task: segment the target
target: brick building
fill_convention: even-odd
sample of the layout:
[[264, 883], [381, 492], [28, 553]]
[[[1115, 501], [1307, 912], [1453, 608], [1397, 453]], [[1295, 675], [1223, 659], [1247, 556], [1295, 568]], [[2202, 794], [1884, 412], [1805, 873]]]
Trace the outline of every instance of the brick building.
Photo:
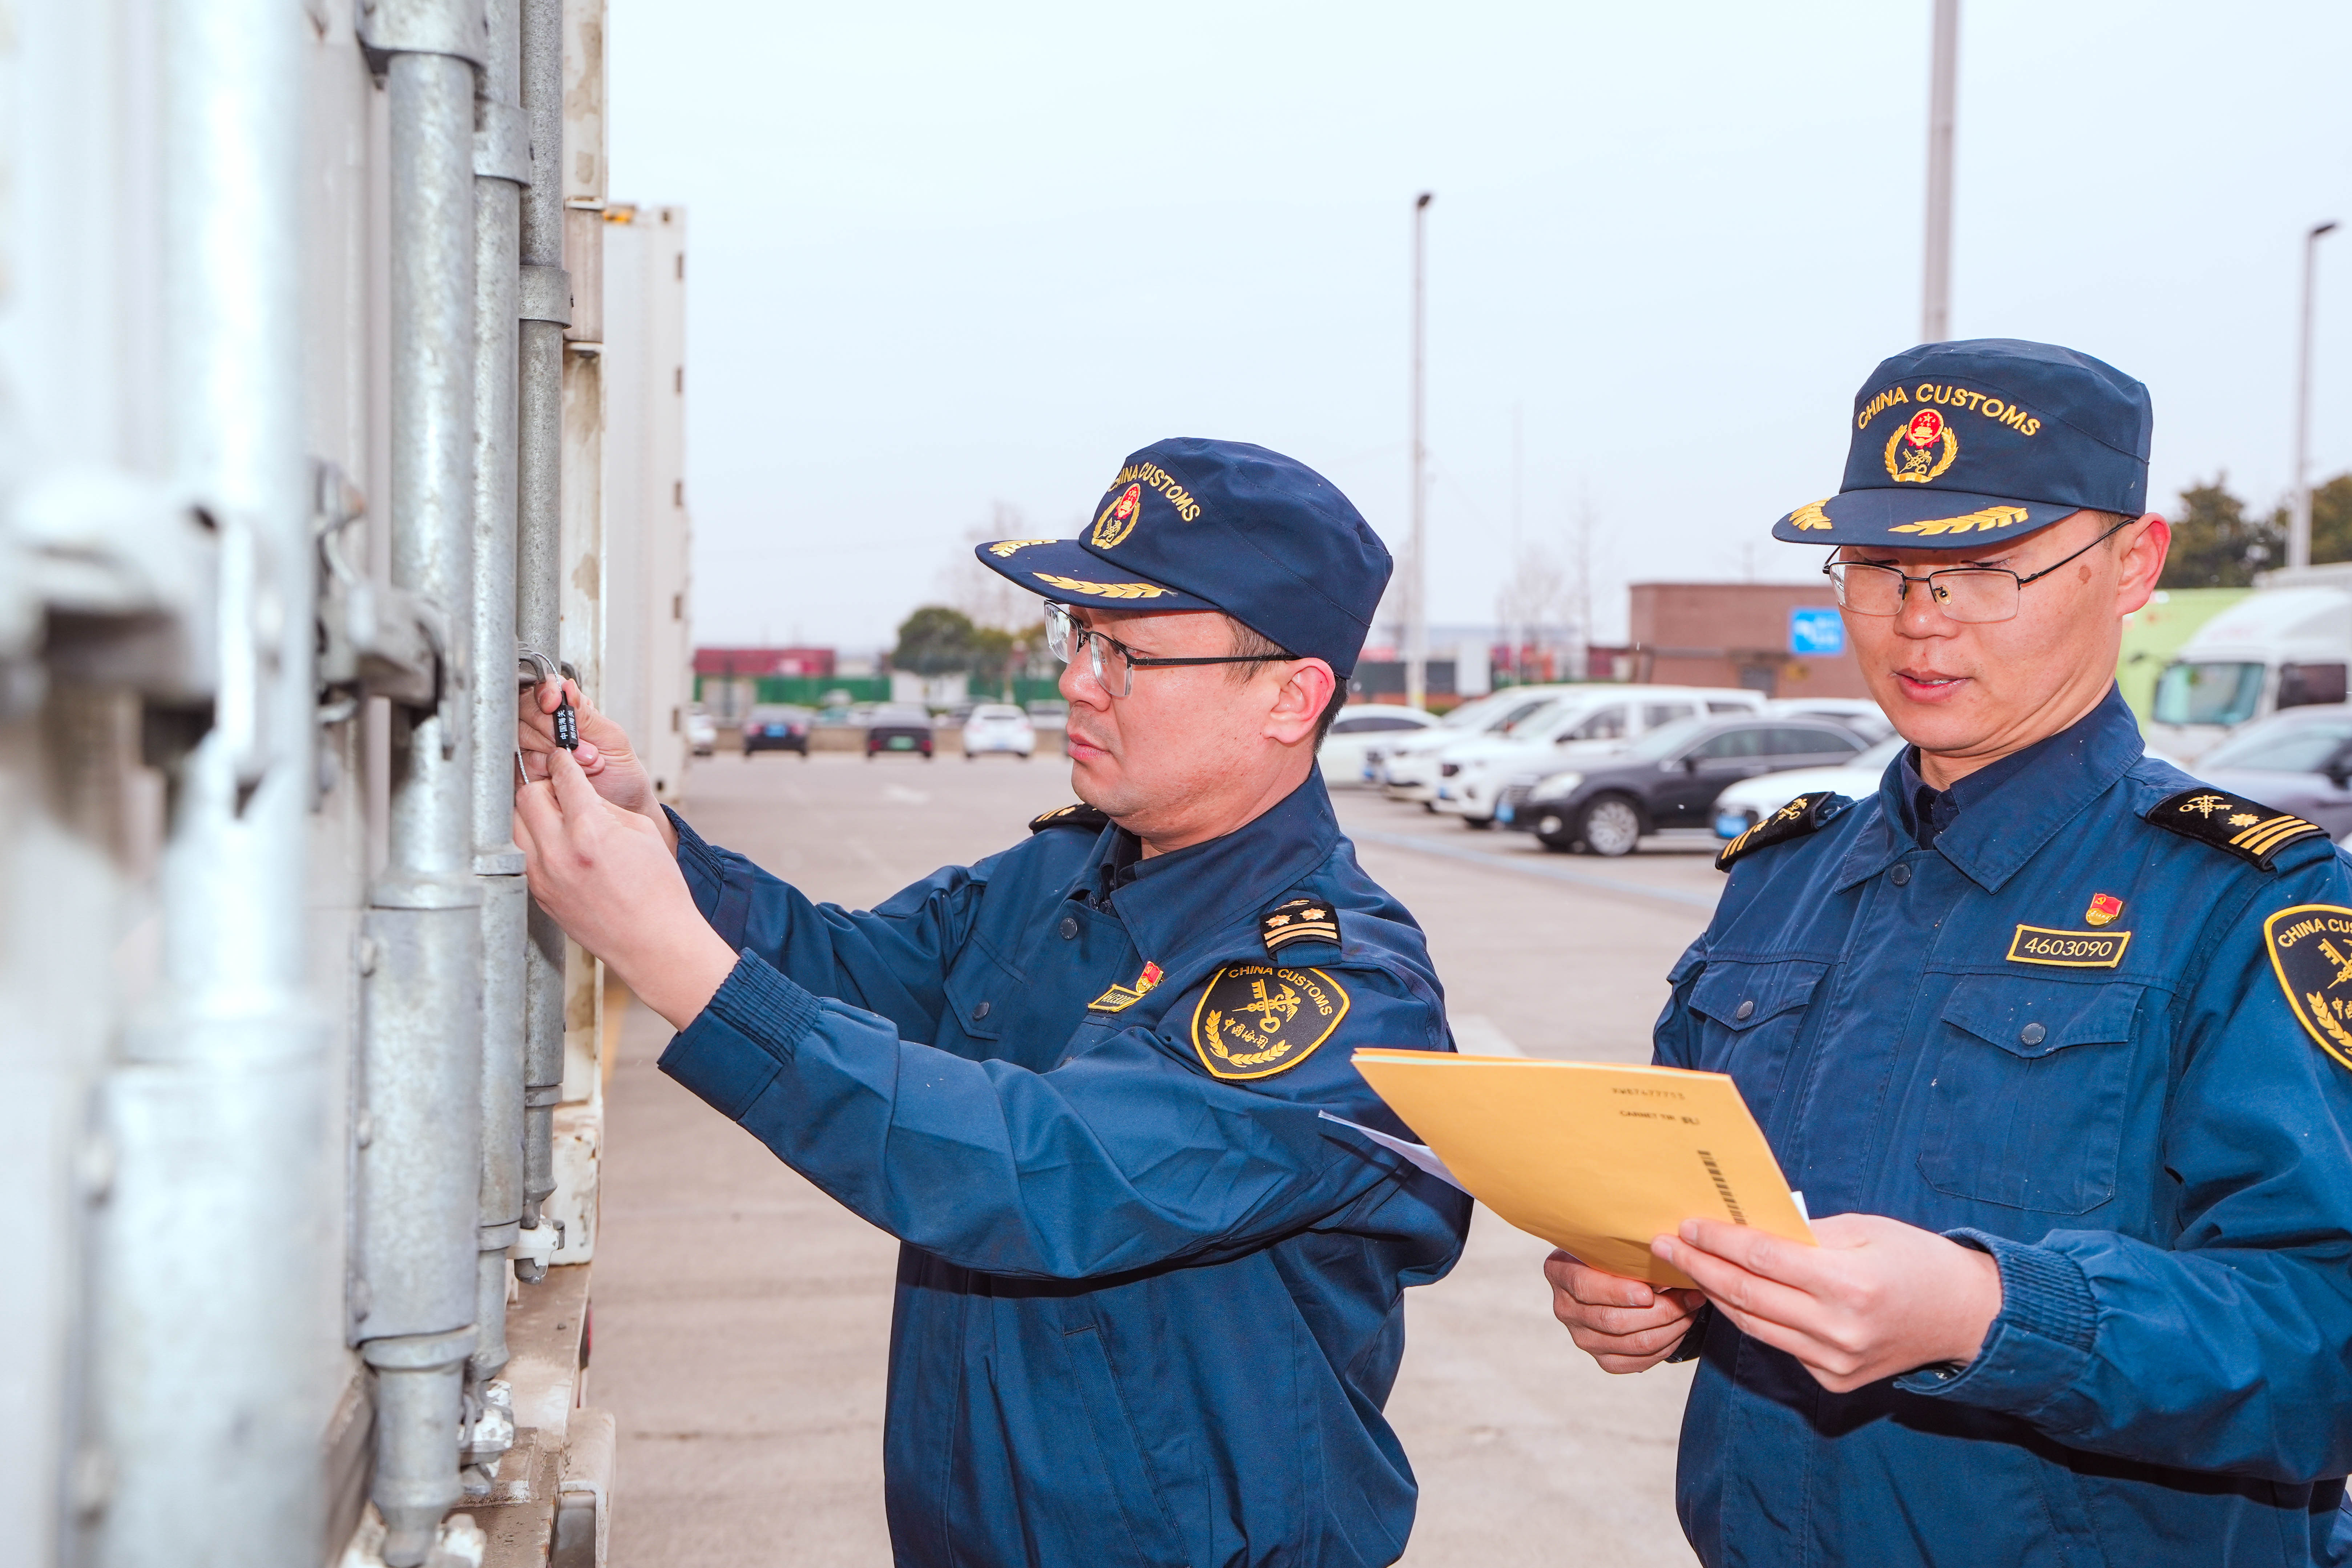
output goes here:
[[1618, 656], [1626, 679], [1647, 683], [1749, 688], [1775, 697], [1868, 697], [1828, 583], [1811, 584], [1636, 583], [1630, 587], [1630, 647]]

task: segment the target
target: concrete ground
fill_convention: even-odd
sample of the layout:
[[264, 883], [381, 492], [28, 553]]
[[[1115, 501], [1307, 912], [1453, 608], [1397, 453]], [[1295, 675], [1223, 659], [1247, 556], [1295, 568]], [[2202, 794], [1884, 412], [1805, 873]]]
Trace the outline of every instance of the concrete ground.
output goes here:
[[[633, 1008], [610, 1087], [594, 1302], [593, 1402], [617, 1413], [621, 1445], [611, 1560], [628, 1568], [885, 1564], [890, 1560], [879, 1491], [880, 1425], [895, 1242], [844, 1211], [655, 1070], [665, 1026]], [[1674, 1446], [1688, 1368], [1615, 1380], [1599, 1373], [1551, 1319], [1539, 1266], [1549, 1247], [1481, 1211], [1454, 1274], [1408, 1297], [1408, 1356], [1389, 1409], [1423, 1488], [1409, 1568], [1599, 1563], [1634, 1568], [1692, 1563], [1672, 1510]], [[1360, 791], [1339, 791], [1339, 814], [1366, 866], [1426, 927], [1465, 1048], [1598, 1059], [1644, 1060], [1667, 967], [1703, 925], [1719, 883], [1706, 839], [1659, 839], [1619, 861], [1549, 855], [1522, 835], [1480, 833]], [[1058, 761], [722, 755], [697, 764], [686, 812], [701, 831], [823, 899], [865, 906], [941, 865], [971, 860], [1020, 838], [1032, 814], [1071, 798]]]

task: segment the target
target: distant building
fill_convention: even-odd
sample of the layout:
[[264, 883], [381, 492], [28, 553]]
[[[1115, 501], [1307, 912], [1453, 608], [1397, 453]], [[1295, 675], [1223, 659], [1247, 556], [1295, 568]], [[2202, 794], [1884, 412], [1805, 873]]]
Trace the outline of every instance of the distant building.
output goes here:
[[1868, 697], [1832, 590], [1826, 580], [1817, 585], [1770, 584], [1635, 584], [1631, 586], [1629, 647], [1607, 651], [1626, 679], [1646, 683], [1747, 688], [1777, 697]]
[[694, 653], [694, 671], [697, 675], [757, 679], [768, 676], [833, 678], [836, 673], [835, 649], [810, 647], [698, 647]]

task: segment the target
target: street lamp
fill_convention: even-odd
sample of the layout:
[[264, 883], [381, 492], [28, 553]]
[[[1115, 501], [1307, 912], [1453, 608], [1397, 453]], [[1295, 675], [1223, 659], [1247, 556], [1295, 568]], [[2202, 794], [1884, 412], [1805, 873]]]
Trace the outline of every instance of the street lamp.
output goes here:
[[1416, 710], [1426, 708], [1425, 526], [1424, 354], [1425, 320], [1424, 300], [1425, 214], [1434, 193], [1423, 192], [1414, 202], [1412, 347], [1412, 491], [1405, 594], [1406, 623], [1406, 693], [1408, 705]]
[[2287, 565], [2293, 569], [2310, 565], [2311, 496], [2307, 466], [2315, 257], [2317, 240], [2338, 227], [2334, 219], [2313, 226], [2305, 234], [2302, 287], [2293, 505], [2287, 545]]
[[1928, 159], [1921, 337], [1923, 343], [1949, 341], [1948, 304], [1950, 274], [1958, 0], [1933, 0]]

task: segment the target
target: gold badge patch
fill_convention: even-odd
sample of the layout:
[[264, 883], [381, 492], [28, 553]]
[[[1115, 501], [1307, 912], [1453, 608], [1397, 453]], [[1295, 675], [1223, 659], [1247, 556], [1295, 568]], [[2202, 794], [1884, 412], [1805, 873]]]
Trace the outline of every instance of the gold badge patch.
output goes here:
[[1156, 963], [1147, 962], [1137, 980], [1131, 984], [1115, 984], [1087, 1005], [1089, 1011], [1116, 1012], [1124, 1010], [1157, 986], [1164, 975]]
[[2292, 907], [2271, 916], [2264, 923], [2264, 940], [2272, 965], [2292, 1011], [2316, 1044], [2341, 1065], [2352, 1068], [2352, 909], [2334, 905], [2310, 904]]
[[1922, 409], [1906, 425], [1897, 428], [1889, 437], [1885, 453], [1885, 468], [1895, 482], [1928, 483], [1948, 469], [1958, 455], [1958, 445], [1957, 435], [1936, 409]]
[[1224, 966], [1213, 976], [1195, 1011], [1192, 1026], [1192, 1040], [1204, 1067], [1215, 1078], [1238, 1080], [1265, 1078], [1297, 1066], [1329, 1037], [1349, 1009], [1345, 989], [1319, 969], [1283, 969], [1265, 964], [1240, 963]]
[[2128, 931], [2113, 932], [2064, 931], [2018, 924], [2006, 957], [2010, 962], [2066, 967], [2117, 967], [2133, 933]]
[[1110, 549], [1125, 540], [1133, 531], [1139, 518], [1142, 486], [1133, 482], [1098, 516], [1091, 532], [1091, 542], [1096, 549]]

